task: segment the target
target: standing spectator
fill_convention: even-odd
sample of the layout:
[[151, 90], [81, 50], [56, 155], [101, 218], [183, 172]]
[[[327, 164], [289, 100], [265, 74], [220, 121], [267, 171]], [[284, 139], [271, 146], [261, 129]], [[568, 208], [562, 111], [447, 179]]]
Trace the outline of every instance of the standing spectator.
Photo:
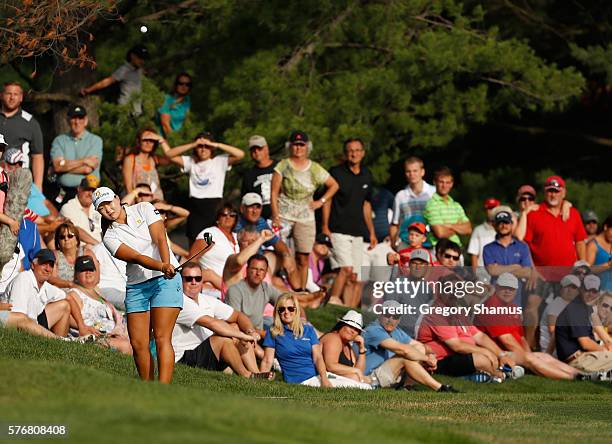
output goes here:
[[494, 241], [496, 233], [494, 226], [494, 219], [495, 209], [500, 206], [500, 200], [493, 198], [489, 198], [484, 201], [484, 208], [486, 212], [486, 221], [475, 227], [472, 233], [467, 249], [467, 253], [471, 255], [471, 266], [475, 274], [477, 269], [484, 266], [483, 253], [484, 246]]
[[322, 233], [329, 235], [333, 244], [331, 261], [332, 267], [340, 269], [331, 290], [330, 302], [337, 304], [342, 303], [349, 306], [357, 306], [360, 300], [349, 301], [340, 299], [344, 288], [352, 274], [356, 273], [356, 279], [361, 281], [361, 272], [363, 252], [363, 233], [367, 231], [370, 239], [369, 248], [375, 248], [377, 241], [372, 220], [372, 211], [371, 202], [373, 177], [368, 168], [361, 164], [365, 155], [364, 144], [362, 140], [354, 138], [344, 141], [344, 153], [346, 157], [346, 162], [331, 169], [330, 174], [338, 184], [339, 188], [330, 201], [324, 204], [322, 212]]
[[[118, 101], [120, 105], [128, 104], [134, 97], [141, 94], [142, 86], [143, 68], [149, 55], [147, 48], [142, 45], [138, 45], [129, 49], [126, 55], [126, 61], [116, 70], [109, 76], [85, 88], [81, 89], [81, 95], [84, 96], [105, 88], [115, 83], [119, 83], [120, 95]], [[142, 115], [142, 103], [140, 99], [136, 99], [133, 103], [132, 113], [136, 117]]]
[[[289, 157], [280, 161], [274, 169], [271, 193], [271, 208], [273, 225], [281, 230], [285, 239], [292, 235], [295, 247], [297, 266], [300, 282], [299, 289], [303, 289], [306, 284], [308, 268], [308, 256], [313, 246], [316, 234], [315, 217], [314, 211], [322, 207], [338, 190], [338, 185], [335, 179], [318, 163], [310, 160], [309, 156], [312, 149], [312, 143], [307, 134], [301, 131], [293, 131], [290, 135], [286, 145], [289, 150]], [[321, 185], [325, 185], [327, 190], [319, 200], [313, 200], [314, 193]]]
[[58, 174], [58, 180], [62, 190], [57, 200], [62, 205], [74, 198], [77, 192], [77, 188], [86, 176], [92, 174], [100, 181], [100, 169], [103, 153], [103, 143], [100, 137], [87, 131], [88, 119], [86, 109], [80, 105], [71, 105], [67, 114], [70, 127], [70, 133], [58, 135], [52, 142], [51, 159], [54, 171]]
[[430, 233], [431, 243], [435, 246], [439, 239], [447, 238], [461, 246], [461, 241], [458, 235], [469, 235], [472, 231], [472, 226], [462, 206], [452, 198], [449, 194], [453, 187], [454, 181], [452, 172], [449, 168], [443, 167], [435, 172], [434, 176], [434, 180], [436, 191], [425, 206], [424, 215], [431, 228], [432, 232]]
[[[226, 174], [230, 166], [240, 161], [244, 156], [244, 152], [237, 147], [214, 141], [212, 134], [203, 132], [197, 135], [194, 142], [170, 149], [165, 140], [160, 143], [167, 157], [174, 163], [182, 167], [183, 171], [189, 174], [189, 205], [190, 215], [187, 221], [186, 233], [191, 245], [202, 230], [211, 226], [215, 223], [216, 209], [222, 200]], [[191, 149], [193, 150], [190, 156], [181, 154]], [[216, 149], [222, 150], [223, 154], [214, 155]]]
[[582, 219], [587, 236], [585, 242], [588, 243], [596, 237], [598, 232], [598, 226], [599, 220], [597, 214], [591, 210], [587, 210], [582, 213]]
[[33, 115], [20, 108], [23, 101], [23, 88], [18, 82], [8, 82], [4, 84], [2, 95], [2, 106], [0, 114], [0, 132], [4, 137], [5, 141], [9, 148], [17, 148], [21, 150], [23, 154], [23, 168], [27, 168], [31, 165], [33, 181], [40, 191], [42, 188], [44, 171], [43, 144], [43, 136], [39, 124], [33, 116]]
[[592, 242], [587, 243], [586, 260], [592, 267], [592, 271], [600, 276], [602, 291], [612, 291], [612, 215], [607, 217], [603, 224], [602, 232], [595, 237]]
[[561, 289], [559, 295], [551, 303], [547, 304], [540, 321], [540, 350], [556, 356], [555, 331], [556, 321], [561, 312], [565, 309], [568, 304], [573, 301], [578, 294], [582, 284], [578, 277], [570, 273], [560, 280]]
[[393, 214], [393, 207], [394, 197], [392, 193], [383, 187], [374, 185], [372, 189], [371, 205], [372, 207], [372, 216], [375, 234], [378, 242], [374, 248], [370, 248], [370, 237], [366, 230], [363, 234], [364, 238], [363, 253], [362, 280], [371, 282], [384, 280], [389, 277], [386, 257], [392, 250], [389, 233], [389, 229]]
[[530, 185], [525, 184], [518, 188], [516, 200], [518, 205], [517, 223], [514, 227], [514, 235], [519, 239], [523, 239], [526, 231], [527, 221], [527, 216], [530, 212], [538, 209], [538, 204], [535, 202], [536, 198], [536, 190]]
[[164, 137], [168, 137], [170, 133], [181, 130], [191, 106], [191, 99], [189, 94], [192, 86], [192, 78], [187, 72], [182, 72], [176, 76], [173, 87], [173, 93], [164, 95], [164, 102], [157, 112], [157, 123], [160, 128], [160, 132]]
[[391, 246], [395, 249], [400, 247], [397, 246], [399, 227], [403, 224], [404, 220], [412, 216], [423, 214], [427, 203], [435, 192], [435, 188], [430, 184], [423, 180], [425, 173], [423, 161], [417, 157], [408, 157], [404, 163], [404, 170], [406, 179], [408, 183], [405, 189], [401, 190], [396, 194], [393, 207], [393, 217], [389, 230]]
[[526, 231], [524, 240], [529, 246], [534, 264], [541, 278], [534, 294], [529, 295], [525, 312], [526, 337], [531, 347], [535, 348], [535, 331], [538, 320], [538, 309], [542, 301], [548, 297], [550, 293], [558, 294], [558, 288], [559, 282], [576, 260], [585, 258], [585, 243], [586, 233], [579, 214], [575, 208], [570, 208], [569, 217], [566, 221], [562, 219], [562, 206], [566, 196], [565, 182], [560, 176], [551, 176], [544, 182], [545, 199], [537, 209], [528, 213]]
[[258, 193], [262, 198], [262, 216], [266, 219], [270, 219], [271, 215], [270, 201], [271, 197], [271, 186], [274, 169], [277, 163], [276, 161], [270, 158], [269, 148], [265, 138], [259, 135], [255, 135], [248, 139], [248, 144], [251, 157], [256, 165], [245, 171], [243, 175], [241, 193], [242, 197], [248, 193]]
[[99, 181], [97, 177], [93, 175], [88, 175], [82, 179], [77, 189], [77, 195], [63, 205], [60, 214], [71, 221], [78, 229], [82, 241], [92, 245], [101, 242], [101, 217], [93, 206], [93, 192], [99, 185]]

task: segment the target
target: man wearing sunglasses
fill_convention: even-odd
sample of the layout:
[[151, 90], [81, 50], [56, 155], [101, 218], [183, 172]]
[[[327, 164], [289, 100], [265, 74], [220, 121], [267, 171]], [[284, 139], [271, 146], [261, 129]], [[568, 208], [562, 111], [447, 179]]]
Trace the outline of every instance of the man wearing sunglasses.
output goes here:
[[261, 216], [265, 219], [270, 219], [271, 215], [270, 201], [271, 184], [274, 168], [278, 162], [270, 158], [268, 143], [263, 136], [255, 135], [249, 138], [248, 143], [250, 155], [255, 164], [253, 167], [244, 172], [241, 191], [241, 195], [244, 196], [248, 193], [256, 193], [262, 197], [262, 209]]
[[184, 266], [181, 274], [183, 283], [183, 305], [172, 334], [172, 343], [175, 355], [175, 362], [215, 371], [223, 371], [228, 367], [241, 376], [249, 378], [259, 373], [254, 352], [254, 343], [261, 338], [247, 316], [215, 298], [201, 294], [203, 283], [201, 266], [194, 262], [190, 262]]

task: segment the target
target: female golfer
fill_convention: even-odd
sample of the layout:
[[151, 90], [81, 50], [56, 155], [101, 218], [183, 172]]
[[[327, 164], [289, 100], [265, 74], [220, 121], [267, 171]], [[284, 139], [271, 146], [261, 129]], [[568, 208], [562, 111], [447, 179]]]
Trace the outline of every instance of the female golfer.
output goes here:
[[172, 331], [183, 304], [183, 297], [181, 281], [175, 270], [179, 263], [170, 252], [163, 221], [159, 213], [151, 203], [143, 202], [130, 206], [122, 206], [118, 196], [110, 188], [102, 187], [95, 190], [93, 194], [93, 202], [95, 209], [103, 216], [103, 243], [113, 256], [127, 262], [127, 288], [125, 301], [128, 330], [134, 358], [140, 378], [144, 380], [154, 380], [154, 367], [149, 345], [151, 325], [157, 349], [159, 383], [171, 383], [174, 366], [174, 354], [171, 342]]

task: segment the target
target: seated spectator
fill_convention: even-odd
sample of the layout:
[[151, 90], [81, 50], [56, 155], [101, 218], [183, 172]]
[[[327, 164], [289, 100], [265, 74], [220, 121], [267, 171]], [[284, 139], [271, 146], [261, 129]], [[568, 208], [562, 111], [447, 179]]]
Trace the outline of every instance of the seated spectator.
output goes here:
[[194, 262], [190, 262], [182, 269], [183, 289], [183, 306], [173, 330], [172, 339], [176, 362], [213, 371], [223, 371], [228, 367], [237, 374], [244, 377], [266, 379], [271, 377], [270, 369], [264, 373], [259, 374], [252, 344], [261, 338], [247, 316], [216, 299], [201, 294], [202, 284], [202, 275], [200, 266]]
[[32, 259], [31, 270], [20, 273], [11, 283], [7, 289], [10, 304], [12, 304], [11, 313], [22, 313], [38, 323], [42, 327], [53, 332], [58, 336], [65, 337], [68, 333], [70, 324], [71, 308], [63, 291], [47, 282], [51, 276], [56, 260], [55, 254], [51, 250], [41, 249]]
[[371, 377], [365, 376], [366, 356], [366, 351], [364, 339], [361, 335], [363, 332], [363, 320], [361, 314], [353, 310], [349, 310], [343, 317], [339, 319], [332, 331], [324, 335], [320, 339], [321, 345], [326, 368], [334, 373], [354, 380], [366, 384], [372, 384]]
[[71, 304], [71, 313], [79, 332], [79, 336], [85, 336], [91, 334], [96, 336], [105, 335], [99, 343], [126, 354], [133, 354], [126, 328], [123, 323], [123, 317], [112, 304], [104, 298], [98, 285], [99, 277], [94, 260], [91, 256], [81, 256], [76, 259], [74, 281], [77, 285], [66, 294], [66, 300]]
[[[492, 311], [476, 315], [474, 322], [481, 330], [495, 340], [497, 344], [515, 363], [528, 369], [538, 375], [553, 379], [566, 380], [572, 380], [577, 378], [581, 375], [577, 370], [545, 353], [532, 352], [525, 338], [522, 323], [521, 308], [513, 302], [519, 283], [518, 279], [512, 273], [503, 273], [499, 277], [495, 286], [495, 292], [483, 305]], [[507, 311], [501, 311], [503, 307]]]
[[176, 76], [173, 86], [173, 92], [164, 96], [164, 102], [161, 107], [157, 111], [156, 122], [163, 136], [168, 137], [172, 132], [179, 131], [183, 126], [191, 106], [191, 99], [189, 94], [192, 86], [192, 78], [187, 72], [182, 72]]
[[586, 260], [591, 266], [593, 273], [598, 274], [601, 280], [601, 287], [602, 291], [612, 291], [612, 215], [609, 215], [603, 223], [602, 232], [595, 236], [593, 240], [587, 244], [586, 251]]
[[608, 334], [612, 333], [612, 292], [607, 292], [602, 295], [597, 306], [597, 314], [601, 322], [603, 327]]
[[[167, 158], [173, 163], [179, 165], [183, 171], [189, 174], [189, 200], [190, 216], [187, 222], [187, 234], [190, 244], [194, 242], [198, 234], [204, 229], [213, 225], [215, 221], [214, 216], [217, 207], [221, 204], [226, 175], [231, 166], [241, 161], [245, 153], [237, 147], [215, 141], [212, 134], [204, 132], [197, 135], [194, 142], [177, 147], [171, 148], [162, 140], [161, 145]], [[190, 150], [192, 151], [190, 155], [181, 155]], [[223, 153], [215, 155], [217, 149]]]
[[168, 158], [164, 156], [158, 156], [155, 152], [158, 145], [167, 146], [167, 142], [151, 128], [142, 128], [137, 135], [133, 152], [125, 156], [123, 160], [122, 172], [125, 189], [127, 193], [132, 192], [137, 184], [148, 184], [156, 200], [164, 200], [164, 195], [161, 186], [157, 169], [158, 165], [168, 165], [170, 162]]
[[49, 330], [43, 327], [23, 313], [13, 312], [11, 311], [13, 306], [10, 303], [0, 302], [0, 327], [15, 328], [26, 332], [33, 335], [51, 338], [61, 338]]
[[600, 279], [595, 275], [587, 275], [584, 280], [582, 289], [579, 294], [561, 313], [557, 319], [555, 331], [555, 336], [558, 358], [571, 366], [585, 373], [604, 372], [612, 370], [612, 352], [609, 347], [598, 344], [595, 340], [592, 321], [593, 306], [597, 304], [599, 297]]
[[[295, 289], [299, 288], [301, 283], [294, 258], [285, 242], [277, 235], [273, 233], [273, 237], [264, 243], [263, 247], [272, 248], [275, 255], [266, 253], [273, 275], [277, 269], [277, 262], [276, 257], [280, 255], [282, 268], [286, 271], [290, 285]], [[245, 225], [254, 225], [258, 232], [271, 229], [267, 221], [261, 216], [262, 212], [262, 197], [256, 193], [248, 193], [242, 197], [240, 209], [240, 215], [234, 231], [239, 232]]]
[[391, 299], [379, 305], [380, 313], [378, 319], [369, 325], [364, 332], [364, 336], [366, 352], [366, 367], [365, 374], [378, 381], [379, 387], [391, 387], [411, 389], [407, 382], [408, 377], [419, 383], [439, 392], [457, 392], [452, 386], [442, 384], [434, 379], [429, 372], [435, 370], [437, 366], [437, 361], [435, 356], [427, 346], [413, 339], [399, 327], [401, 315], [395, 313], [402, 305], [398, 302]]
[[309, 266], [306, 290], [310, 292], [316, 292], [322, 290], [328, 291], [331, 287], [330, 279], [333, 279], [333, 274], [330, 273], [330, 266], [329, 262], [330, 248], [332, 248], [332, 243], [330, 237], [320, 232], [316, 237], [312, 252], [309, 256]]
[[50, 155], [53, 169], [58, 176], [57, 180], [61, 188], [60, 194], [56, 200], [61, 206], [75, 197], [77, 190], [87, 175], [94, 175], [99, 184], [100, 176], [100, 167], [103, 155], [103, 143], [100, 137], [87, 131], [88, 120], [86, 109], [80, 105], [71, 105], [67, 111], [70, 133], [58, 135], [53, 141]]
[[93, 256], [89, 248], [81, 246], [79, 230], [70, 222], [64, 222], [56, 229], [55, 236], [55, 244], [56, 264], [52, 275], [49, 279], [49, 283], [60, 288], [74, 288], [75, 284], [73, 280], [74, 276], [74, 267], [77, 257], [85, 255]]
[[436, 191], [426, 205], [424, 212], [424, 216], [431, 228], [430, 237], [431, 242], [434, 246], [441, 239], [448, 239], [461, 246], [460, 235], [469, 235], [472, 231], [472, 226], [464, 211], [463, 207], [450, 196], [450, 191], [452, 190], [454, 182], [453, 174], [449, 168], [443, 167], [435, 172], [434, 177], [434, 182]]
[[[488, 335], [477, 329], [465, 315], [460, 314], [444, 316], [441, 310], [459, 306], [454, 292], [440, 291], [435, 294], [435, 301], [432, 307], [440, 310], [425, 315], [422, 320], [418, 332], [418, 340], [433, 350], [438, 360], [437, 373], [453, 376], [467, 376], [479, 371], [485, 372], [493, 377], [495, 382], [502, 382], [506, 377], [499, 369], [506, 364], [514, 368], [515, 363]], [[450, 274], [439, 279], [445, 286], [449, 283], [455, 283], [461, 280], [456, 275]]]
[[474, 273], [476, 273], [477, 269], [484, 267], [483, 252], [484, 247], [495, 240], [494, 217], [496, 213], [496, 210], [501, 204], [499, 200], [494, 198], [489, 198], [484, 201], [484, 208], [486, 212], [486, 220], [481, 224], [476, 226], [473, 231], [467, 248], [467, 253], [471, 255], [471, 265]]
[[219, 295], [223, 287], [222, 282], [223, 270], [228, 257], [233, 254], [237, 254], [240, 250], [236, 233], [232, 232], [236, 224], [238, 214], [231, 203], [227, 202], [221, 205], [217, 210], [216, 217], [216, 224], [201, 231], [197, 236], [195, 241], [192, 245], [189, 254], [191, 256], [202, 250], [205, 245], [204, 237], [206, 233], [213, 237], [214, 246], [207, 251], [205, 255], [193, 257], [192, 260], [199, 262], [203, 270], [204, 280], [212, 284]]
[[560, 281], [561, 288], [559, 296], [552, 300], [546, 307], [542, 315], [540, 322], [540, 350], [549, 354], [556, 356], [555, 333], [556, 320], [560, 314], [566, 307], [569, 303], [573, 301], [578, 294], [582, 284], [578, 277], [571, 274], [566, 276]]
[[99, 185], [99, 180], [93, 175], [87, 175], [80, 183], [77, 189], [77, 193], [75, 197], [65, 202], [60, 211], [60, 215], [70, 220], [79, 231], [79, 236], [82, 241], [90, 245], [94, 245], [101, 242], [101, 215], [94, 209], [92, 193]]
[[323, 357], [319, 340], [313, 326], [302, 322], [300, 305], [295, 295], [289, 294], [283, 294], [277, 300], [274, 311], [274, 318], [272, 327], [267, 327], [263, 343], [265, 352], [260, 367], [261, 372], [270, 372], [276, 357], [282, 369], [284, 382], [305, 385], [313, 387], [343, 387], [372, 388], [368, 385], [355, 380], [328, 372]]

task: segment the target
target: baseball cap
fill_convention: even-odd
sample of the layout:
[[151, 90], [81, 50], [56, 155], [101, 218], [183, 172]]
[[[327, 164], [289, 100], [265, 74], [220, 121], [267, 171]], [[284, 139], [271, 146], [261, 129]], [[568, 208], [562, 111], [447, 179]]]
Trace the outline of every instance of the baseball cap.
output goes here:
[[427, 229], [425, 224], [421, 222], [414, 222], [408, 226], [408, 230], [409, 230], [413, 229], [418, 231], [422, 234], [426, 234], [427, 233]]
[[34, 256], [32, 259], [37, 260], [39, 264], [41, 264], [51, 262], [52, 262], [54, 265], [56, 261], [56, 257], [52, 250], [46, 249], [40, 249]]
[[93, 193], [93, 204], [96, 211], [101, 203], [112, 201], [116, 195], [114, 191], [107, 187], [101, 187], [96, 189]]
[[246, 193], [243, 197], [241, 203], [246, 206], [250, 206], [256, 204], [263, 205], [262, 197], [259, 194], [252, 192], [248, 193]]
[[484, 208], [488, 210], [491, 209], [498, 207], [501, 203], [498, 199], [492, 198], [487, 198], [484, 202]]
[[561, 279], [560, 284], [562, 287], [566, 287], [570, 285], [572, 285], [578, 288], [582, 285], [578, 277], [572, 274], [570, 274], [565, 276]]
[[203, 131], [199, 133], [198, 133], [195, 138], [194, 140], [196, 140], [199, 138], [204, 138], [212, 142], [216, 141], [212, 133], [211, 132]]
[[590, 269], [591, 266], [587, 261], [583, 260], [579, 260], [573, 263], [573, 270], [584, 267]]
[[267, 143], [266, 139], [262, 136], [256, 135], [254, 135], [249, 138], [248, 142], [248, 146], [249, 148], [254, 147], [262, 147], [267, 145]]
[[426, 250], [422, 249], [414, 249], [410, 254], [410, 261], [417, 260], [421, 260], [425, 262], [430, 262], [430, 256], [428, 252]]
[[530, 185], [526, 184], [519, 187], [517, 194], [518, 198], [524, 194], [529, 194], [535, 197], [536, 193], [535, 188]]
[[85, 176], [81, 181], [79, 185], [80, 188], [87, 189], [96, 189], [99, 185], [100, 182], [98, 178], [94, 175], [90, 174], [90, 175]]
[[88, 255], [83, 255], [85, 256], [80, 256], [76, 259], [74, 267], [76, 272], [91, 271], [96, 271], [96, 267], [92, 257]]
[[129, 49], [128, 54], [131, 53], [143, 59], [148, 59], [149, 55], [148, 49], [143, 45], [136, 45]]
[[565, 183], [563, 179], [559, 176], [551, 176], [546, 179], [546, 180], [544, 184], [544, 190], [548, 190], [552, 189], [559, 190], [565, 187]]
[[583, 281], [583, 285], [586, 290], [599, 290], [600, 288], [600, 279], [597, 275], [591, 274], [590, 274], [586, 276], [585, 277]]
[[496, 224], [504, 222], [507, 223], [512, 223], [512, 216], [510, 212], [506, 211], [500, 211], [496, 213], [494, 217], [494, 221]]
[[297, 130], [290, 133], [288, 141], [292, 143], [300, 142], [304, 142], [305, 143], [309, 141], [309, 137], [306, 133], [302, 131]]
[[[400, 308], [401, 306], [400, 302], [393, 300], [389, 299], [391, 300], [387, 300], [382, 303], [382, 308], [381, 313], [384, 314], [394, 314], [401, 315], [401, 313], [397, 313], [396, 309]], [[391, 309], [393, 310], [388, 310]]]
[[79, 105], [71, 105], [68, 109], [67, 114], [69, 118], [76, 117], [83, 117], [87, 116], [87, 114], [86, 110], [83, 106]]
[[350, 310], [341, 318], [337, 319], [338, 321], [355, 328], [359, 330], [359, 331], [363, 331], [363, 318], [361, 314], [354, 310]]
[[331, 240], [329, 236], [323, 233], [318, 233], [315, 239], [315, 243], [327, 245], [328, 247], [332, 248], [332, 244]]
[[599, 222], [597, 214], [593, 211], [592, 210], [588, 210], [584, 212], [583, 211], [582, 218], [583, 222], [585, 223], [593, 221], [598, 223]]
[[10, 148], [5, 151], [5, 152], [3, 157], [5, 162], [12, 165], [19, 163], [17, 162], [22, 162], [24, 161], [23, 154], [21, 150], [17, 148]]
[[8, 146], [8, 144], [6, 142], [3, 134], [0, 134], [0, 146], [4, 147], [3, 148]]
[[518, 289], [519, 283], [517, 277], [510, 273], [505, 272], [507, 273], [503, 273], [498, 277], [497, 282], [496, 281], [497, 286], [505, 287], [509, 287], [514, 289]]

